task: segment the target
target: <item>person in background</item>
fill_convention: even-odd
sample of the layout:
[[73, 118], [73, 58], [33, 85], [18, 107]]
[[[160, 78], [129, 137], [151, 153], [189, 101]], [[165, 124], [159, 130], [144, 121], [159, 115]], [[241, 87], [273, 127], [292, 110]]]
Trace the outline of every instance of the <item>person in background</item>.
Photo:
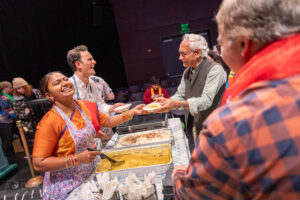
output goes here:
[[160, 81], [159, 77], [155, 76], [152, 76], [150, 79], [150, 85], [144, 93], [143, 100], [144, 104], [148, 104], [152, 102], [157, 98], [160, 97], [169, 98], [169, 94], [168, 93], [165, 89], [161, 87], [160, 82]]
[[300, 113], [300, 0], [294, 0], [281, 1], [275, 0], [223, 0], [216, 17], [219, 32], [218, 41], [221, 46], [223, 59], [236, 74], [235, 78], [229, 88], [231, 92], [228, 103], [214, 111], [206, 120], [190, 160], [188, 167], [178, 166], [173, 170], [174, 190], [177, 199], [299, 199], [300, 195], [300, 133], [299, 129]]
[[14, 100], [12, 94], [13, 90], [12, 85], [10, 82], [6, 81], [2, 81], [1, 83], [0, 81], [0, 95], [4, 96], [9, 99], [11, 103], [14, 103]]
[[[100, 110], [104, 113], [108, 115], [114, 114], [115, 108], [125, 104], [119, 103], [112, 105], [106, 104], [100, 93], [97, 85], [95, 81], [91, 77], [96, 74], [95, 69], [96, 62], [86, 46], [84, 45], [80, 45], [68, 51], [67, 56], [67, 60], [68, 64], [73, 71], [74, 72], [73, 76], [68, 79], [73, 83], [75, 88], [74, 99], [81, 100], [87, 100], [91, 101], [96, 102]], [[111, 128], [102, 128], [101, 130], [110, 138], [114, 134]]]
[[227, 90], [228, 87], [231, 86], [234, 80], [235, 76], [235, 72], [231, 70], [230, 69], [230, 73], [229, 73], [227, 82], [225, 87], [225, 91], [222, 98], [221, 105], [223, 105], [227, 103], [228, 102], [228, 98], [230, 95], [230, 91]]
[[221, 64], [222, 63], [221, 60], [220, 56], [214, 51], [210, 50], [207, 52], [207, 58], [217, 63]]
[[[229, 93], [226, 89], [227, 89], [229, 85], [231, 85], [232, 82], [235, 76], [235, 73], [231, 70], [230, 69], [227, 65], [223, 60], [222, 58], [218, 53], [218, 48], [213, 48], [216, 50], [210, 50], [208, 53], [209, 58], [214, 61], [222, 65], [224, 68], [228, 76], [227, 83], [226, 81], [225, 91], [222, 98], [221, 105], [224, 105], [226, 103], [228, 95], [230, 95], [227, 93]], [[217, 45], [213, 46], [216, 47], [217, 47]]]
[[221, 48], [219, 44], [215, 45], [214, 44], [212, 51], [216, 53], [218, 56], [222, 57]]
[[215, 62], [220, 64], [224, 69], [227, 75], [227, 77], [228, 77], [230, 73], [230, 69], [227, 65], [223, 60], [221, 56], [216, 52], [215, 51], [209, 50], [207, 54], [207, 58]]
[[13, 112], [10, 95], [12, 89], [11, 88], [11, 83], [7, 81], [2, 81], [0, 84], [0, 92], [1, 90], [0, 99], [0, 135], [2, 142], [2, 148], [5, 155], [8, 156], [13, 154], [12, 142], [14, 131], [16, 131], [16, 127], [14, 122], [16, 118], [16, 116], [14, 112]]
[[105, 81], [105, 80], [98, 76], [91, 76], [91, 78], [95, 83], [97, 86], [97, 87], [102, 99], [103, 99], [107, 102], [108, 101], [113, 101], [115, 98], [115, 96], [112, 90], [109, 86]]
[[32, 88], [32, 86], [27, 83], [23, 78], [17, 77], [15, 78], [14, 78], [12, 82], [13, 86], [13, 95], [14, 99], [13, 108], [14, 112], [19, 120], [21, 120], [25, 134], [26, 136], [30, 152], [32, 149], [32, 142], [34, 137], [35, 127], [38, 122], [36, 122], [33, 116], [34, 116], [34, 112], [26, 105], [26, 101], [40, 99], [44, 98], [40, 90]]
[[161, 102], [162, 106], [153, 113], [166, 112], [178, 108], [185, 109], [185, 120], [186, 130], [185, 132], [188, 139], [190, 152], [192, 152], [194, 148], [194, 141], [198, 136], [199, 133], [202, 128], [202, 123], [213, 110], [218, 107], [224, 90], [227, 77], [226, 73], [223, 67], [219, 64], [207, 59], [208, 46], [204, 37], [197, 34], [185, 34], [179, 48], [179, 59], [183, 62], [183, 66], [186, 67], [182, 77], [181, 82], [177, 89], [177, 93], [168, 99], [164, 98], [157, 98], [156, 102]]
[[116, 116], [110, 117], [98, 110], [97, 104], [95, 102], [80, 100], [74, 100], [73, 97], [75, 91], [74, 86], [70, 80], [60, 72], [50, 72], [41, 79], [41, 90], [46, 97], [53, 103], [53, 107], [42, 119], [37, 127], [35, 138], [33, 153], [33, 163], [35, 171], [45, 172], [43, 187], [43, 199], [46, 200], [54, 199], [58, 200], [67, 198], [68, 194], [85, 181], [92, 173], [99, 161], [96, 155], [100, 155], [100, 151], [88, 151], [87, 148], [96, 148], [94, 141], [95, 137], [103, 138], [102, 132], [98, 132], [100, 126], [110, 127], [114, 127], [122, 123], [131, 119], [134, 115], [147, 114], [143, 109], [144, 104], [139, 105], [132, 109]]

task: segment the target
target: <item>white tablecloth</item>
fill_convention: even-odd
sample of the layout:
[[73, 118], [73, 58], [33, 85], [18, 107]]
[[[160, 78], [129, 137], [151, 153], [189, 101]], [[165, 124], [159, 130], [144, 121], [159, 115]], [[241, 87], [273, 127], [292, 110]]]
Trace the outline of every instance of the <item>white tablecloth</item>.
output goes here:
[[[168, 119], [168, 127], [172, 130], [174, 141], [174, 145], [172, 145], [172, 155], [174, 167], [178, 165], [183, 165], [187, 166], [189, 162], [190, 154], [188, 148], [188, 144], [187, 139], [184, 133], [182, 128], [180, 119], [178, 118], [171, 118], [173, 119]], [[68, 199], [77, 200], [84, 200], [88, 199], [85, 195], [83, 190], [81, 189], [83, 188], [85, 183], [82, 184], [82, 185], [77, 188], [69, 195]], [[162, 189], [163, 188], [162, 181], [165, 176], [165, 172], [161, 174], [157, 174], [155, 181], [158, 197], [159, 200], [163, 200], [163, 196]], [[88, 181], [94, 178], [95, 174], [92, 174]]]

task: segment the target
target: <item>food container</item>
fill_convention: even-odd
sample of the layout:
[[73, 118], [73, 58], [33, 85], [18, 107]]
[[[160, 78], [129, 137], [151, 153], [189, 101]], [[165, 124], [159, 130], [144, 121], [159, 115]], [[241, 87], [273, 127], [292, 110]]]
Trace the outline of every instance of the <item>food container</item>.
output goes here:
[[168, 123], [168, 114], [166, 113], [161, 113], [163, 114], [159, 114], [139, 115], [135, 115], [132, 120], [125, 122], [117, 127], [116, 126], [116, 130], [120, 135], [123, 134], [127, 134], [135, 132], [150, 130], [164, 128], [166, 128]]
[[172, 163], [171, 144], [161, 144], [157, 145], [149, 146], [144, 146], [128, 149], [124, 149], [114, 150], [106, 153], [107, 155], [116, 160], [123, 160], [126, 162], [119, 166], [114, 166], [106, 159], [101, 160], [95, 170], [95, 173], [109, 172], [111, 178], [116, 176], [121, 179], [126, 178], [130, 173], [134, 173], [138, 177], [142, 177], [147, 174], [153, 171], [157, 174], [165, 173], [168, 169], [171, 163]]
[[138, 147], [143, 146], [150, 146], [160, 144], [171, 144], [173, 140], [173, 135], [171, 129], [163, 128], [165, 129], [157, 129], [146, 131], [137, 132], [129, 134], [123, 135], [119, 135], [115, 136], [112, 138], [112, 142], [108, 147], [111, 149], [125, 149]]

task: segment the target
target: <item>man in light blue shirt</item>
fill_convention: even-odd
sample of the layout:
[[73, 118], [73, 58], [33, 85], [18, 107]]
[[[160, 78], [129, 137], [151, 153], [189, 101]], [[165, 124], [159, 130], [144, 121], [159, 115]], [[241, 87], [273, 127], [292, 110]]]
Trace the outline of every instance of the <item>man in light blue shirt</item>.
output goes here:
[[219, 104], [224, 90], [227, 77], [225, 70], [222, 66], [206, 58], [209, 49], [205, 38], [200, 35], [194, 34], [185, 34], [179, 48], [179, 59], [183, 62], [183, 66], [186, 68], [183, 74], [181, 82], [177, 89], [177, 91], [170, 99], [162, 98], [158, 98], [157, 101], [162, 103], [162, 107], [155, 112], [167, 112], [176, 109], [185, 109], [186, 134], [189, 141], [190, 152], [194, 147], [194, 141], [202, 128], [202, 124], [205, 119]]

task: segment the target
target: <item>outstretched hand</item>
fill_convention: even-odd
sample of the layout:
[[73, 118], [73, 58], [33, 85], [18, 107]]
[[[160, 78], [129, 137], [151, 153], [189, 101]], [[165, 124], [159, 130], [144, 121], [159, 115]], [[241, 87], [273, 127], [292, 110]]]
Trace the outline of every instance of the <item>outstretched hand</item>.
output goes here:
[[175, 100], [163, 98], [164, 99], [158, 98], [156, 102], [159, 102], [161, 105], [161, 107], [155, 110], [154, 109], [154, 113], [161, 113], [168, 112], [178, 107], [178, 102]]
[[157, 98], [155, 98], [155, 102], [162, 103], [167, 101], [168, 99], [169, 98], [159, 97]]
[[126, 105], [123, 103], [117, 103], [113, 105], [112, 105], [109, 110], [109, 113], [116, 112], [115, 109], [116, 108], [120, 106]]
[[132, 109], [131, 110], [134, 114], [135, 115], [143, 115], [148, 114], [150, 113], [144, 110], [143, 111], [143, 106], [144, 108], [145, 104], [140, 104], [138, 105]]

